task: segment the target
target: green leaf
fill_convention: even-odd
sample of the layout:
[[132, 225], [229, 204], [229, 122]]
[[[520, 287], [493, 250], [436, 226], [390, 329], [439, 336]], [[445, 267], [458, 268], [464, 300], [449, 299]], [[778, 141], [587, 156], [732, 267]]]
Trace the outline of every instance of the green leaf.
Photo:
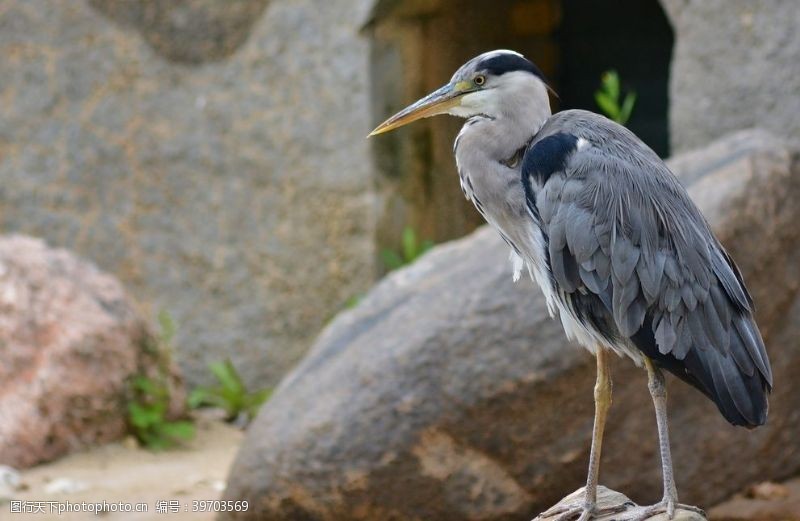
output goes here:
[[128, 406], [128, 420], [131, 425], [137, 428], [146, 428], [149, 424], [146, 413], [143, 412], [138, 405], [139, 404], [131, 403]]
[[206, 405], [211, 396], [208, 390], [204, 388], [196, 388], [192, 390], [187, 398], [187, 403], [189, 407], [193, 409]]
[[128, 405], [130, 423], [136, 427], [143, 428], [147, 428], [157, 423], [162, 419], [162, 415], [160, 411], [151, 407], [147, 407], [131, 401]]
[[220, 397], [220, 405], [225, 409], [227, 418], [232, 420], [244, 407], [244, 397], [242, 393], [235, 393], [225, 390]]
[[601, 81], [602, 87], [603, 89], [615, 103], [618, 102], [620, 94], [620, 81], [618, 73], [614, 70], [609, 70], [603, 74]]
[[156, 452], [164, 450], [172, 446], [171, 442], [165, 439], [154, 436], [150, 436], [144, 440], [146, 448], [152, 451]]
[[363, 294], [357, 294], [359, 295], [354, 295], [349, 298], [345, 301], [344, 308], [347, 309], [351, 309], [356, 307], [360, 302], [363, 298]]
[[599, 91], [595, 93], [595, 100], [597, 104], [603, 113], [611, 119], [617, 121], [619, 114], [619, 109], [614, 101], [609, 98], [605, 93]]
[[248, 391], [244, 382], [231, 361], [228, 359], [223, 362], [209, 364], [209, 368], [221, 385], [210, 388], [202, 387], [193, 390], [189, 397], [189, 403], [194, 407], [205, 405], [217, 406], [224, 409], [228, 420], [233, 420], [245, 412], [250, 420], [257, 411], [259, 406], [269, 397], [270, 390], [264, 389], [253, 392]]
[[160, 327], [161, 341], [165, 344], [170, 344], [174, 338], [176, 331], [176, 327], [174, 321], [169, 313], [165, 310], [161, 310], [158, 314], [157, 319]]
[[263, 403], [268, 399], [271, 394], [271, 389], [263, 389], [248, 395], [246, 401], [248, 411], [251, 417], [255, 416], [255, 414]]
[[405, 264], [404, 260], [395, 252], [391, 250], [386, 249], [381, 251], [381, 257], [385, 267], [389, 270], [393, 270], [397, 269], [401, 267]]
[[411, 262], [417, 257], [417, 239], [415, 231], [410, 227], [405, 227], [402, 234], [402, 239], [403, 257], [407, 264]]
[[135, 389], [146, 394], [155, 394], [155, 385], [153, 381], [146, 377], [142, 376], [137, 376], [133, 378], [132, 383]]
[[235, 369], [229, 360], [225, 360], [224, 362], [211, 363], [209, 367], [211, 371], [225, 390], [229, 390], [235, 392], [239, 392], [243, 389], [243, 385]]
[[630, 117], [635, 104], [637, 95], [632, 91], [626, 95], [619, 115], [619, 123], [625, 125]]
[[251, 395], [252, 399], [251, 400], [255, 405], [259, 406], [268, 400], [272, 393], [272, 389], [262, 389], [257, 391]]
[[161, 424], [160, 429], [160, 433], [164, 436], [171, 438], [185, 440], [191, 439], [195, 434], [195, 428], [192, 423], [185, 421], [177, 421], [175, 422], [169, 422]]
[[210, 389], [204, 388], [198, 388], [193, 391], [188, 400], [188, 403], [191, 408], [197, 408], [206, 406], [222, 408], [227, 410], [227, 401], [221, 397], [222, 392], [221, 388]]
[[230, 359], [226, 359], [224, 363], [227, 373], [230, 375], [230, 379], [234, 382], [237, 389], [245, 389], [245, 385], [240, 375]]
[[[167, 419], [167, 414], [170, 404], [170, 397], [169, 374], [162, 371], [155, 376], [149, 376], [142, 374], [134, 376], [130, 381], [131, 398], [126, 404], [128, 426], [130, 431], [142, 445], [152, 450], [161, 450], [174, 445], [174, 440], [179, 438], [184, 439], [191, 436], [194, 431], [194, 427], [190, 421], [172, 422]], [[205, 397], [202, 392], [192, 392], [191, 401], [196, 404], [204, 401]]]
[[420, 241], [418, 235], [414, 229], [408, 226], [403, 229], [401, 240], [401, 249], [399, 253], [392, 250], [386, 249], [381, 251], [381, 257], [385, 267], [390, 271], [407, 265], [412, 263], [431, 248], [435, 244], [429, 240]]
[[149, 449], [155, 451], [164, 449], [169, 447], [169, 441], [160, 437], [156, 434], [148, 431], [143, 431], [137, 434], [137, 438], [139, 439], [140, 443]]
[[418, 256], [418, 258], [433, 248], [435, 244], [432, 240], [424, 240], [421, 245], [419, 251], [417, 258]]

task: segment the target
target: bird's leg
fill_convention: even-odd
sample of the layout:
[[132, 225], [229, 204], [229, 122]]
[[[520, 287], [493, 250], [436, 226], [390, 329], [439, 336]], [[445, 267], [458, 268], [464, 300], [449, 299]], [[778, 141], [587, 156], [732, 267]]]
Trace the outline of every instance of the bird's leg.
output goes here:
[[662, 501], [637, 512], [633, 520], [644, 520], [660, 513], [666, 513], [669, 519], [673, 519], [676, 507], [705, 515], [704, 511], [696, 507], [679, 504], [673, 471], [668, 431], [667, 408], [667, 393], [665, 380], [662, 372], [650, 359], [645, 357], [644, 361], [648, 374], [648, 385], [655, 409], [659, 441], [660, 454], [662, 466], [663, 487], [664, 493]]
[[557, 515], [556, 520], [564, 521], [578, 517], [578, 521], [585, 521], [592, 518], [596, 513], [598, 480], [604, 428], [606, 423], [607, 415], [612, 402], [612, 385], [608, 363], [608, 352], [599, 345], [596, 351], [597, 369], [597, 377], [594, 389], [595, 413], [588, 473], [583, 502], [579, 505], [560, 505], [540, 514], [539, 518], [549, 518]]
[[664, 496], [662, 500], [667, 506], [667, 513], [669, 518], [673, 518], [675, 505], [677, 501], [677, 491], [674, 478], [668, 429], [667, 402], [667, 392], [664, 376], [660, 369], [656, 367], [650, 359], [645, 357], [645, 364], [648, 375], [648, 386], [653, 402], [656, 416], [662, 472]]
[[603, 348], [598, 346], [596, 354], [597, 364], [597, 377], [594, 390], [595, 414], [590, 455], [589, 466], [585, 491], [584, 509], [585, 513], [593, 513], [596, 507], [599, 472], [604, 430], [608, 412], [612, 402], [612, 385], [608, 363], [608, 352]]

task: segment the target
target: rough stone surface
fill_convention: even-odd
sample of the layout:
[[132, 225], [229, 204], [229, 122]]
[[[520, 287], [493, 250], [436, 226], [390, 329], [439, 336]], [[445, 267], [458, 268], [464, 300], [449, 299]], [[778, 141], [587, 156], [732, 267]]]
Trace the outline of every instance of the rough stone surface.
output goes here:
[[716, 521], [800, 521], [800, 477], [781, 484], [769, 482], [758, 483], [710, 510], [709, 515]]
[[[594, 361], [588, 353], [567, 343], [559, 323], [548, 318], [542, 296], [528, 279], [512, 284], [506, 249], [492, 230], [483, 228], [468, 238], [440, 246], [407, 269], [389, 275], [354, 310], [343, 313], [322, 333], [307, 358], [285, 379], [255, 421], [232, 468], [226, 498], [250, 500], [250, 511], [225, 518], [287, 520], [507, 520], [529, 518], [583, 483], [587, 466], [593, 410]], [[682, 501], [703, 506], [717, 502], [755, 480], [777, 478], [800, 469], [800, 407], [796, 375], [800, 369], [800, 301], [798, 297], [800, 164], [781, 142], [764, 133], [750, 131], [731, 136], [705, 150], [672, 161], [673, 167], [691, 182], [691, 193], [744, 271], [759, 308], [759, 318], [772, 359], [776, 382], [769, 425], [753, 431], [732, 428], [696, 390], [670, 378], [673, 453]], [[617, 360], [614, 369], [615, 401], [607, 428], [601, 481], [645, 505], [661, 498], [661, 484], [654, 416], [644, 373], [627, 360]]]
[[[22, 236], [0, 236], [0, 390], [0, 463], [17, 467], [26, 467], [87, 446], [116, 439], [126, 433], [126, 399], [130, 390], [128, 379], [135, 374], [154, 376], [160, 361], [149, 349], [153, 344], [147, 328], [118, 281], [64, 250], [49, 249], [42, 241]], [[172, 415], [180, 414], [184, 397], [174, 368], [165, 366], [173, 390]]]
[[756, 2], [749, 0], [660, 0], [676, 33], [670, 79], [670, 127], [672, 150], [678, 152], [701, 146], [731, 131], [757, 126], [767, 129], [795, 144], [800, 144], [800, 62], [800, 11], [796, 0], [767, 0]]
[[176, 62], [197, 63], [219, 59], [230, 55], [246, 40], [253, 26], [258, 20], [267, 4], [268, 0], [229, 0], [223, 3], [216, 0], [89, 0], [91, 5], [113, 19], [137, 29], [148, 43], [163, 56]]
[[[677, 507], [672, 518], [665, 513], [660, 513], [646, 517], [641, 517], [647, 514], [642, 510], [648, 505], [637, 505], [622, 493], [612, 490], [602, 486], [598, 486], [597, 493], [597, 504], [598, 514], [592, 517], [592, 521], [617, 521], [625, 515], [625, 519], [640, 519], [640, 521], [707, 521], [706, 516], [689, 509]], [[585, 486], [565, 497], [550, 509], [537, 516], [533, 521], [560, 521], [558, 509], [563, 508], [571, 508], [582, 505], [585, 495]]]
[[209, 382], [208, 363], [230, 356], [248, 382], [259, 387], [270, 384], [298, 359], [318, 330], [349, 299], [373, 281], [373, 199], [369, 151], [364, 137], [370, 128], [366, 71], [368, 45], [357, 33], [371, 2], [367, 0], [241, 0], [218, 2], [203, 0], [92, 1], [6, 0], [0, 6], [0, 89], [0, 229], [43, 237], [50, 243], [74, 250], [120, 278], [150, 315], [166, 309], [178, 324], [178, 359], [191, 383]]

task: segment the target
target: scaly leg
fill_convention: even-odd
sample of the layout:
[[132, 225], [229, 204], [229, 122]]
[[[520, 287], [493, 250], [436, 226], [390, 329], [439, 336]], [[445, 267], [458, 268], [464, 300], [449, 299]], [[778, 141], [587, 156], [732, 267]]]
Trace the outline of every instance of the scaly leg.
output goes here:
[[599, 345], [596, 352], [597, 368], [597, 378], [594, 390], [595, 414], [588, 473], [585, 491], [585, 496], [581, 505], [560, 505], [539, 515], [538, 518], [547, 518], [558, 515], [557, 521], [565, 521], [578, 517], [578, 521], [586, 521], [596, 515], [597, 489], [604, 428], [606, 423], [608, 411], [612, 402], [612, 385], [608, 363], [608, 352]]
[[644, 520], [660, 513], [666, 513], [669, 519], [673, 519], [676, 507], [704, 514], [703, 510], [692, 506], [679, 504], [673, 471], [669, 439], [667, 412], [667, 391], [663, 373], [649, 358], [645, 358], [645, 364], [648, 374], [648, 385], [654, 405], [656, 415], [662, 471], [664, 495], [662, 501], [649, 507], [644, 507], [642, 511], [637, 513], [634, 520]]
[[612, 402], [612, 385], [608, 363], [608, 352], [599, 346], [596, 353], [597, 361], [597, 378], [594, 390], [595, 408], [595, 414], [589, 465], [586, 487], [586, 496], [584, 502], [584, 513], [580, 519], [589, 519], [596, 507], [600, 461], [602, 449], [603, 435], [609, 409]]
[[645, 364], [648, 375], [648, 386], [653, 402], [656, 416], [662, 472], [664, 496], [662, 500], [667, 506], [667, 513], [670, 520], [674, 515], [674, 510], [677, 503], [677, 491], [674, 478], [668, 428], [667, 401], [667, 392], [664, 376], [660, 369], [656, 367], [650, 359], [645, 358]]

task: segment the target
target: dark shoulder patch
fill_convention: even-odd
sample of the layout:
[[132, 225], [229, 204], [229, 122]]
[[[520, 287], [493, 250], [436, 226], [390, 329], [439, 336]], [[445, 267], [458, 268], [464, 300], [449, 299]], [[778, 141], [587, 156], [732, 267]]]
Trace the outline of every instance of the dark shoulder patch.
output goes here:
[[553, 173], [563, 170], [569, 157], [575, 150], [577, 146], [578, 138], [573, 135], [564, 133], [558, 133], [547, 137], [533, 144], [526, 152], [523, 159], [522, 170], [523, 180], [527, 181], [531, 176], [541, 184], [544, 184]]
[[523, 71], [531, 73], [545, 81], [543, 74], [531, 61], [519, 55], [512, 53], [503, 53], [492, 56], [481, 61], [476, 70], [485, 70], [491, 74], [499, 76], [508, 72]]

